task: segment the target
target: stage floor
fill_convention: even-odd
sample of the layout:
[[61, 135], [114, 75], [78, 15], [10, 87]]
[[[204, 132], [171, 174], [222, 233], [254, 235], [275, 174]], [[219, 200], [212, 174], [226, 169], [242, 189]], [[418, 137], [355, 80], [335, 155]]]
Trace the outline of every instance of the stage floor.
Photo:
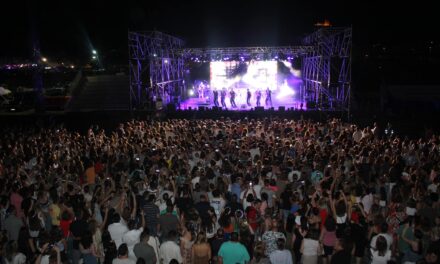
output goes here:
[[[306, 103], [292, 99], [291, 101], [283, 100], [283, 102], [279, 102], [277, 99], [272, 99], [272, 105], [266, 105], [263, 97], [260, 106], [265, 109], [269, 109], [273, 107], [276, 111], [280, 107], [284, 107], [286, 110], [291, 109], [300, 110], [302, 106], [302, 110], [306, 110]], [[179, 108], [182, 110], [195, 109], [199, 109], [200, 107], [205, 108], [211, 108], [215, 107], [213, 101], [205, 98], [189, 98], [189, 99], [182, 101]], [[256, 102], [251, 101], [251, 105], [249, 107], [245, 101], [240, 100], [236, 100], [237, 107], [232, 107], [228, 98], [226, 101], [226, 108], [222, 109], [241, 111], [252, 110], [256, 108]]]

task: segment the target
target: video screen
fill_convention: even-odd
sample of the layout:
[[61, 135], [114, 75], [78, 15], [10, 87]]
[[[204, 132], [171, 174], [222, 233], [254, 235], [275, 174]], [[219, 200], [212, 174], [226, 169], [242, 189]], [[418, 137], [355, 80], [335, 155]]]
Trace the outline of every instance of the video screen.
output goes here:
[[261, 61], [253, 60], [248, 62], [236, 61], [215, 61], [210, 63], [210, 83], [211, 89], [215, 89], [219, 90], [224, 89], [239, 89], [262, 90], [276, 90], [278, 85], [277, 77], [278, 71], [278, 61]]

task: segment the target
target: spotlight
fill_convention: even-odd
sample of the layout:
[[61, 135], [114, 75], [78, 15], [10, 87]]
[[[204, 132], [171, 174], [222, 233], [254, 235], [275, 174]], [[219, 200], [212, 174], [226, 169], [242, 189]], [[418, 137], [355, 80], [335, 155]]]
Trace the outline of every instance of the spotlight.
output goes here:
[[94, 61], [97, 57], [96, 56], [92, 56], [92, 58]]
[[155, 53], [152, 55], [155, 57], [157, 57], [157, 54]]
[[188, 91], [189, 96], [194, 96], [195, 92], [194, 94], [194, 90], [190, 89]]
[[97, 53], [97, 51], [96, 50], [92, 50], [92, 54], [96, 55]]
[[47, 62], [47, 58], [43, 57], [40, 59], [44, 62]]
[[168, 64], [168, 59], [165, 59], [164, 62], [166, 64]]

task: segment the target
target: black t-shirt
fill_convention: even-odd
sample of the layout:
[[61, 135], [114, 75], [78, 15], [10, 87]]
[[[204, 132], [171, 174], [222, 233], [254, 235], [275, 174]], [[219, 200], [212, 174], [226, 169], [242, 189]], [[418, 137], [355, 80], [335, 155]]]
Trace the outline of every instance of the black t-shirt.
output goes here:
[[217, 256], [218, 254], [218, 252], [220, 248], [224, 241], [224, 239], [215, 238], [212, 242], [211, 244], [212, 252], [212, 256]]
[[[74, 220], [70, 226], [70, 230], [74, 237], [79, 239], [86, 233], [88, 229], [88, 225], [86, 221], [81, 219], [81, 220]], [[73, 248], [75, 249], [79, 249], [79, 244], [80, 240], [74, 239], [73, 244]]]
[[332, 256], [331, 260], [331, 264], [350, 264], [351, 262], [351, 254], [348, 252], [344, 250], [340, 250], [342, 251], [338, 251]]
[[196, 204], [195, 207], [199, 214], [202, 219], [209, 217], [208, 210], [211, 207], [209, 202], [200, 202]]

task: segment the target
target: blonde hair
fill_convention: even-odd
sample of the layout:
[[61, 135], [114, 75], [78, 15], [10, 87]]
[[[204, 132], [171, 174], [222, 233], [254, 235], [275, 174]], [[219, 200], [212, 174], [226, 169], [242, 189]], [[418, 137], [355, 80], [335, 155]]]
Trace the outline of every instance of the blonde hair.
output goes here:
[[207, 241], [206, 233], [204, 231], [200, 231], [197, 236], [196, 242], [197, 244], [206, 243]]

